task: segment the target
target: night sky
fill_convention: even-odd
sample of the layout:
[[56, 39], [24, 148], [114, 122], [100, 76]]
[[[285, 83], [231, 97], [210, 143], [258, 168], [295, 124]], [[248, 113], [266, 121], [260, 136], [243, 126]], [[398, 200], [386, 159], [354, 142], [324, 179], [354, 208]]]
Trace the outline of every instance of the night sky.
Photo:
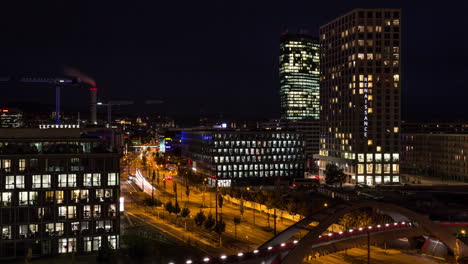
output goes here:
[[[376, 7], [402, 8], [403, 42], [403, 119], [468, 119], [467, 103], [468, 99], [468, 5], [466, 1], [438, 1], [434, 4], [427, 0], [421, 6], [410, 0], [385, 2], [385, 6], [376, 6], [377, 1], [190, 1], [2, 1], [1, 11], [0, 75], [31, 73], [62, 73], [65, 66], [74, 67], [96, 79], [100, 99], [136, 100], [138, 106], [125, 107], [125, 111], [136, 113], [152, 113], [161, 112], [179, 118], [197, 117], [202, 115], [220, 115], [236, 118], [274, 118], [279, 116], [278, 52], [280, 35], [286, 27], [292, 33], [302, 29], [309, 31], [311, 35], [317, 35], [319, 26], [357, 7], [371, 8]], [[21, 101], [54, 104], [54, 89], [25, 86], [14, 87], [1, 84], [0, 104]], [[80, 110], [87, 116], [88, 94], [87, 90], [71, 88], [63, 92], [62, 102], [64, 111]], [[166, 104], [150, 107], [140, 105], [146, 99], [163, 99]], [[20, 2], [12, 6], [2, 2]]]

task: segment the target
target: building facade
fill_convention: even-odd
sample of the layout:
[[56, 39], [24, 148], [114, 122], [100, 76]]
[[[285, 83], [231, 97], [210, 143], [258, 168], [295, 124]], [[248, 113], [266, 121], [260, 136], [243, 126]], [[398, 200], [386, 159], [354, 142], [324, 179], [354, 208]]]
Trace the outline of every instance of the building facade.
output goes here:
[[348, 176], [347, 181], [353, 183], [361, 183], [369, 185], [400, 182], [399, 165], [400, 133], [401, 61], [401, 17], [399, 9], [356, 9], [320, 27], [321, 65], [321, 121], [320, 152], [317, 156], [320, 161], [320, 170], [323, 175], [327, 164], [335, 164], [342, 168]]
[[412, 176], [420, 176], [445, 181], [453, 181], [468, 182], [468, 124], [461, 122], [404, 122], [402, 127], [401, 144], [401, 172]]
[[280, 48], [280, 67], [279, 65], [280, 81], [281, 113], [281, 119], [296, 120], [311, 118], [317, 120], [320, 118], [320, 111], [319, 80], [320, 76], [319, 69], [319, 46], [318, 39], [305, 35], [285, 35], [281, 37]]
[[119, 233], [120, 229], [119, 216], [119, 155], [100, 138], [81, 135], [80, 129], [66, 129], [52, 128], [48, 129], [0, 129], [0, 259], [24, 257], [30, 249], [33, 256], [46, 256], [74, 252], [82, 253], [96, 251], [103, 245], [109, 245], [114, 249], [119, 247]]
[[271, 184], [277, 179], [304, 178], [304, 141], [301, 133], [291, 131], [247, 130], [207, 130], [203, 131], [182, 131], [182, 156], [191, 159], [197, 171], [208, 176], [209, 182], [213, 186], [218, 179], [218, 186], [228, 186], [236, 184], [240, 185], [245, 184], [253, 185], [258, 184]]
[[23, 113], [16, 109], [1, 109], [0, 112], [0, 128], [18, 128], [23, 126]]
[[303, 134], [304, 142], [305, 142], [304, 151], [306, 159], [306, 170], [314, 170], [316, 166], [314, 158], [319, 152], [319, 143], [320, 125], [320, 121], [314, 119], [308, 118], [301, 120], [295, 120], [291, 121], [287, 120], [271, 120], [262, 124], [262, 128], [273, 130], [285, 130], [289, 131], [293, 130]]

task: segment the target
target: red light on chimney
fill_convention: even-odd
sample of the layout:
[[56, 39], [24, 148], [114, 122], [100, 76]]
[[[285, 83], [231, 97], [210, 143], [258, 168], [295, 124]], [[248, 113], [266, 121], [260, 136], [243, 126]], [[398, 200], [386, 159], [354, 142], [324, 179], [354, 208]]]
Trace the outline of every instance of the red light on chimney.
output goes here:
[[97, 88], [90, 88], [91, 91], [97, 91]]

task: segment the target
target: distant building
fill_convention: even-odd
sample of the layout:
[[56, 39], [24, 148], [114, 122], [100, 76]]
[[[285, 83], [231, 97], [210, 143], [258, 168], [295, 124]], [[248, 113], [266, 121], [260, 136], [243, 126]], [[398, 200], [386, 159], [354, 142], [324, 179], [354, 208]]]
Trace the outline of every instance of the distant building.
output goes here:
[[401, 70], [400, 66], [401, 42], [401, 14], [399, 9], [356, 9], [331, 21], [320, 28], [321, 64], [321, 80], [320, 84], [321, 114], [320, 153], [317, 157], [320, 161], [320, 172], [324, 175], [327, 164], [336, 164], [348, 175], [347, 182], [371, 185], [400, 182], [399, 162], [400, 140], [400, 126]]
[[23, 113], [16, 109], [7, 109], [5, 108], [0, 110], [0, 128], [18, 128], [23, 126]]
[[120, 191], [119, 182], [119, 155], [102, 139], [81, 134], [78, 128], [62, 128], [24, 129], [0, 129], [0, 216], [1, 235], [0, 244], [0, 259], [24, 257], [31, 248], [33, 256], [46, 256], [74, 252], [82, 253], [96, 251], [103, 245], [108, 243], [114, 248], [119, 248], [119, 235], [120, 231], [119, 204]]
[[279, 65], [280, 81], [281, 113], [281, 119], [294, 120], [299, 120], [307, 118], [318, 120], [320, 117], [320, 108], [319, 83], [320, 79], [319, 58], [319, 40], [310, 36], [296, 34], [298, 35], [282, 35], [280, 45], [280, 67]]
[[182, 155], [190, 160], [197, 172], [208, 176], [209, 184], [214, 185], [218, 179], [218, 186], [268, 184], [273, 184], [275, 180], [298, 178], [304, 178], [304, 141], [301, 133], [290, 131], [213, 129], [198, 131], [183, 131], [181, 136], [182, 142]]
[[404, 122], [403, 129], [401, 147], [401, 167], [402, 173], [431, 177], [449, 181], [453, 181], [468, 182], [468, 124], [462, 122], [458, 123], [452, 122], [432, 122], [428, 123], [416, 122]]
[[416, 133], [429, 134], [468, 134], [468, 122], [424, 122], [406, 121], [402, 121], [402, 133], [407, 134], [412, 134]]

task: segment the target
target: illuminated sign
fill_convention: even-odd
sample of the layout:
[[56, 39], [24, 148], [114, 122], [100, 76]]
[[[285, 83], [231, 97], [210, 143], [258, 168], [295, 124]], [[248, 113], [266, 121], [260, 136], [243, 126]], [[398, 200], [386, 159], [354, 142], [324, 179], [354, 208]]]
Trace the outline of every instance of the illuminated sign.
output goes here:
[[364, 79], [364, 114], [363, 123], [364, 137], [367, 137], [368, 135], [368, 93], [369, 95], [368, 86], [368, 79], [366, 76]]
[[80, 125], [74, 124], [49, 124], [45, 125], [39, 125], [39, 129], [53, 129], [70, 128], [80, 128]]

